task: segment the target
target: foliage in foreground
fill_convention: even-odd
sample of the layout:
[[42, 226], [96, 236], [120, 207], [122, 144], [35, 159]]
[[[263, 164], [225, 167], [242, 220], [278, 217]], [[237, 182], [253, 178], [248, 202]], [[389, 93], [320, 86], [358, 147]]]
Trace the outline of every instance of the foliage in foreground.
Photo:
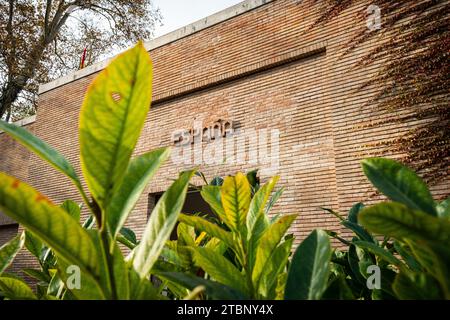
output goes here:
[[[384, 202], [365, 208], [362, 202], [354, 205], [346, 218], [328, 209], [341, 220], [341, 224], [353, 231], [354, 235], [350, 242], [331, 232], [330, 235], [342, 241], [348, 248], [344, 251], [336, 251], [333, 258], [334, 269], [333, 282], [330, 289], [342, 298], [383, 299], [450, 299], [450, 199], [440, 202], [434, 201], [427, 186], [413, 171], [393, 160], [379, 158], [365, 159], [362, 164], [365, 175], [377, 189], [389, 198], [391, 202]], [[366, 284], [371, 276], [367, 271], [369, 266], [379, 266], [381, 280], [378, 288], [370, 290]], [[374, 236], [382, 234], [382, 238]]]
[[[286, 234], [297, 215], [268, 216], [269, 212], [280, 193], [272, 193], [279, 177], [274, 177], [261, 187], [253, 173], [227, 177], [201, 189], [201, 194], [216, 216], [215, 220], [180, 214], [194, 170], [183, 172], [157, 202], [139, 243], [131, 231], [123, 228], [127, 218], [150, 179], [170, 154], [166, 147], [130, 159], [149, 109], [151, 97], [151, 61], [141, 44], [121, 55], [96, 78], [89, 89], [80, 114], [80, 156], [83, 175], [93, 199], [90, 201], [72, 165], [59, 153], [24, 129], [1, 121], [0, 128], [9, 134], [67, 176], [75, 185], [91, 214], [84, 224], [80, 225], [80, 207], [69, 200], [59, 207], [28, 184], [0, 172], [0, 209], [25, 227], [25, 231], [0, 248], [0, 292], [7, 299], [157, 299], [180, 298], [233, 299], [450, 299], [450, 211], [449, 200], [439, 203], [434, 201], [425, 183], [411, 170], [394, 161], [386, 159], [366, 159], [363, 163], [364, 172], [373, 185], [391, 200], [366, 208], [361, 204], [354, 205], [346, 219], [331, 210], [356, 236], [350, 241], [329, 233], [349, 246], [347, 251], [333, 251], [326, 231], [315, 230], [300, 244], [289, 261], [294, 237]], [[23, 271], [40, 281], [34, 292], [22, 279], [4, 272], [24, 245], [38, 260], [41, 268]], [[381, 283], [379, 287], [369, 289], [369, 267], [379, 267]], [[178, 241], [168, 241], [178, 220]], [[118, 243], [124, 244], [133, 250], [126, 257], [119, 248]], [[162, 285], [154, 284], [152, 275], [162, 279]], [[78, 285], [72, 276], [78, 271], [80, 275]], [[382, 243], [373, 235], [384, 235]]]

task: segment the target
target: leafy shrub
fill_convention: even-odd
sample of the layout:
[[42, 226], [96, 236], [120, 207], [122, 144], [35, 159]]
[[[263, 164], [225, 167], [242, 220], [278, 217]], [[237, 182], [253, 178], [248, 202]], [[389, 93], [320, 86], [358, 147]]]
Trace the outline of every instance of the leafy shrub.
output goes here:
[[[90, 201], [74, 168], [61, 154], [24, 129], [1, 121], [0, 128], [34, 152], [68, 177], [77, 188], [96, 223], [97, 228], [88, 230], [79, 225], [76, 217], [54, 204], [44, 195], [27, 184], [0, 172], [0, 209], [27, 229], [29, 244], [35, 239], [51, 249], [58, 263], [49, 265], [58, 269], [44, 276], [51, 276], [47, 293], [55, 293], [50, 290], [54, 282], [67, 284], [70, 266], [77, 266], [81, 273], [81, 287], [70, 289], [71, 298], [86, 299], [156, 299], [163, 298], [147, 279], [175, 225], [183, 204], [190, 179], [195, 171], [184, 172], [166, 191], [156, 206], [146, 227], [141, 241], [128, 257], [124, 257], [117, 244], [120, 232], [128, 216], [148, 182], [169, 155], [169, 149], [163, 148], [130, 159], [149, 109], [152, 90], [152, 65], [144, 46], [140, 44], [119, 56], [103, 71], [98, 75], [89, 88], [81, 109], [79, 131], [81, 152], [80, 157], [83, 175], [93, 199]], [[4, 295], [10, 298], [37, 298], [25, 282], [13, 276], [4, 274], [0, 275], [0, 286]], [[0, 259], [3, 271], [24, 243], [24, 238], [22, 234], [1, 248]], [[32, 252], [40, 256], [39, 249], [35, 247]], [[49, 294], [45, 297], [70, 297]], [[51, 271], [44, 264], [44, 270]]]
[[[449, 299], [450, 269], [450, 199], [439, 203], [434, 201], [427, 186], [413, 171], [393, 160], [378, 158], [373, 158], [362, 161], [363, 171], [375, 187], [392, 201], [384, 202], [365, 208], [363, 204], [359, 203], [352, 207], [346, 219], [331, 210], [327, 210], [337, 216], [343, 225], [352, 230], [355, 235], [350, 242], [331, 232], [329, 234], [349, 246], [346, 251], [336, 252], [332, 260], [335, 269], [333, 283], [329, 289], [329, 297], [334, 298], [393, 299]], [[367, 288], [367, 267], [371, 265], [379, 266], [381, 273], [381, 288], [373, 290]], [[382, 242], [374, 234], [383, 236]]]

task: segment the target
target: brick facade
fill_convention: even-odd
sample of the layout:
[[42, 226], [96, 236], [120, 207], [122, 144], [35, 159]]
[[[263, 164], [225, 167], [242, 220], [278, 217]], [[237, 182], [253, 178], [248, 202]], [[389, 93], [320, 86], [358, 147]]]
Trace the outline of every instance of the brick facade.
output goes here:
[[[192, 127], [194, 121], [201, 121], [207, 125], [219, 119], [229, 119], [237, 123], [240, 130], [279, 130], [279, 185], [286, 188], [273, 213], [299, 213], [292, 230], [299, 241], [314, 228], [324, 228], [343, 232], [336, 218], [323, 212], [319, 207], [328, 207], [344, 213], [357, 201], [366, 201], [370, 188], [360, 169], [360, 160], [382, 149], [370, 145], [382, 139], [397, 137], [416, 124], [392, 125], [364, 128], [360, 127], [383, 116], [376, 109], [365, 105], [377, 90], [371, 87], [362, 91], [357, 88], [378, 70], [376, 65], [366, 68], [359, 68], [354, 65], [374, 43], [369, 41], [350, 54], [343, 55], [348, 41], [360, 27], [355, 24], [357, 14], [367, 8], [362, 4], [355, 5], [324, 26], [308, 29], [319, 15], [318, 8], [309, 1], [275, 0], [264, 4], [227, 20], [150, 50], [154, 65], [154, 93], [152, 106], [135, 153], [141, 154], [162, 146], [171, 145], [171, 136], [174, 130]], [[95, 72], [40, 93], [37, 120], [32, 126], [35, 134], [55, 147], [74, 164], [81, 175], [78, 158], [79, 151], [77, 131], [79, 111], [86, 88], [95, 76]], [[68, 179], [33, 155], [20, 160], [28, 163], [28, 175], [7, 165], [1, 169], [21, 177], [59, 204], [65, 199], [81, 201]], [[148, 194], [164, 191], [180, 171], [194, 166], [174, 164], [170, 159], [151, 182], [128, 221], [128, 225], [140, 234], [144, 228], [150, 203]], [[264, 166], [248, 163], [239, 165], [201, 165], [200, 169], [210, 178], [216, 175], [227, 175]], [[438, 199], [449, 190], [450, 180], [433, 187], [433, 192]], [[17, 152], [15, 147], [7, 147], [5, 162], [10, 163]], [[2, 148], [6, 138], [0, 134]], [[264, 182], [268, 175], [261, 174]], [[395, 158], [396, 154], [386, 154]]]

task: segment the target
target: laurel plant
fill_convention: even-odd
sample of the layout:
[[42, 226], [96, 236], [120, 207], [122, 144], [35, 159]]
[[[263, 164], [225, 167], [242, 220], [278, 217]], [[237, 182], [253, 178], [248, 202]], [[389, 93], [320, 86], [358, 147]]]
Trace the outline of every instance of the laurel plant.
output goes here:
[[[71, 297], [79, 299], [156, 299], [163, 298], [148, 279], [152, 269], [173, 229], [184, 202], [190, 179], [195, 171], [183, 172], [164, 194], [153, 210], [140, 242], [127, 258], [116, 243], [120, 232], [143, 190], [163, 162], [168, 158], [170, 149], [163, 148], [131, 158], [151, 104], [152, 86], [152, 63], [142, 43], [120, 55], [104, 70], [99, 74], [89, 87], [80, 112], [79, 131], [81, 169], [90, 194], [90, 198], [75, 169], [61, 154], [23, 128], [0, 121], [0, 128], [61, 172], [75, 185], [97, 226], [90, 230], [85, 229], [64, 209], [56, 205], [44, 195], [24, 182], [0, 172], [0, 209], [24, 227], [30, 235], [52, 250], [57, 261], [55, 271]], [[7, 298], [37, 299], [26, 283], [13, 276], [2, 274], [0, 278], [0, 288]], [[2, 248], [0, 256], [1, 272], [9, 265], [13, 257], [24, 243], [24, 236], [20, 235]], [[70, 277], [79, 272], [79, 285], [70, 286]]]

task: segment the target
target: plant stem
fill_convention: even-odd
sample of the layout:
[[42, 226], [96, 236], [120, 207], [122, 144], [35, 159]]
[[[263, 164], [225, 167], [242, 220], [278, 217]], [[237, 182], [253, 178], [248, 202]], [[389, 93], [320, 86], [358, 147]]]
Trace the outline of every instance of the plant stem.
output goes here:
[[100, 233], [102, 244], [103, 253], [106, 260], [108, 276], [111, 287], [112, 300], [117, 300], [117, 292], [114, 275], [114, 268], [113, 257], [109, 249], [109, 242], [108, 235], [106, 231], [106, 228], [101, 228]]

